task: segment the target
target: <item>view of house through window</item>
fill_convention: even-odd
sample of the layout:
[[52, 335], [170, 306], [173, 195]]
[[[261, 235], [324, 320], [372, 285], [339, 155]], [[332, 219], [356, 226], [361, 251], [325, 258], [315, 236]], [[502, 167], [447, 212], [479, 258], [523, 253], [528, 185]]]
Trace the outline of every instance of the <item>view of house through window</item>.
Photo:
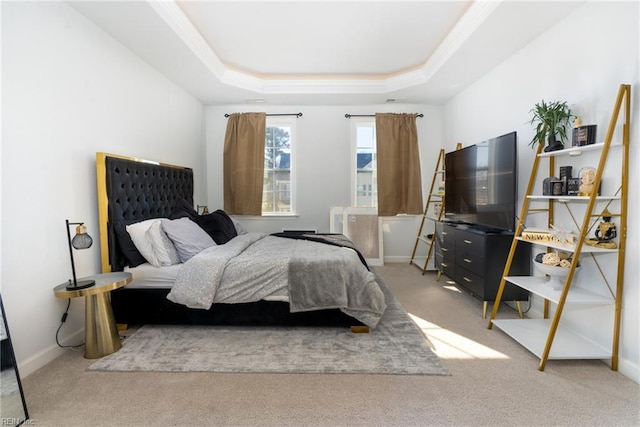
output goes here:
[[264, 180], [262, 206], [262, 214], [293, 214], [292, 168], [293, 123], [281, 120], [271, 120], [268, 116], [266, 127]]
[[376, 158], [375, 120], [362, 120], [364, 121], [353, 120], [353, 126], [354, 128], [352, 134], [354, 139], [355, 151], [355, 157], [354, 161], [355, 167], [354, 188], [352, 189], [353, 199], [353, 205], [359, 207], [377, 207], [377, 181]]

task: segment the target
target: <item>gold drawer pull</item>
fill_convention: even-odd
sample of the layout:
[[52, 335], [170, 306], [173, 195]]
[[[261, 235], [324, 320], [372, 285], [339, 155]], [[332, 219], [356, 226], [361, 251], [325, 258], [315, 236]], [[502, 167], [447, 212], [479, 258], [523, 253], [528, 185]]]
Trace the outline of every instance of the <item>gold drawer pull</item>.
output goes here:
[[470, 263], [468, 264], [472, 263], [472, 260], [466, 258], [462, 259], [465, 261], [463, 262]]
[[444, 252], [447, 252], [449, 250], [446, 248], [442, 248], [440, 249]]
[[463, 276], [463, 278], [466, 282], [471, 283], [472, 283], [472, 280], [468, 278], [465, 276]]
[[448, 264], [443, 262], [442, 264], [441, 262], [441, 267], [445, 267], [444, 268], [448, 267]]
[[472, 242], [472, 241], [466, 239], [465, 238], [464, 243], [468, 244], [471, 244]]
[[444, 231], [443, 230], [442, 235], [447, 235], [448, 233]]

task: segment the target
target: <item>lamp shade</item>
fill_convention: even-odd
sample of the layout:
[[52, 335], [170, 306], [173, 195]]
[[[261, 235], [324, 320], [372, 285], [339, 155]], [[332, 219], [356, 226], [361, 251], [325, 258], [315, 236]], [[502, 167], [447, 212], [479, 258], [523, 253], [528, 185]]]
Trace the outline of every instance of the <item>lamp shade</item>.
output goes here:
[[91, 247], [93, 241], [91, 237], [87, 234], [85, 225], [78, 225], [76, 228], [76, 234], [73, 238], [71, 242], [72, 246], [76, 249], [87, 249]]

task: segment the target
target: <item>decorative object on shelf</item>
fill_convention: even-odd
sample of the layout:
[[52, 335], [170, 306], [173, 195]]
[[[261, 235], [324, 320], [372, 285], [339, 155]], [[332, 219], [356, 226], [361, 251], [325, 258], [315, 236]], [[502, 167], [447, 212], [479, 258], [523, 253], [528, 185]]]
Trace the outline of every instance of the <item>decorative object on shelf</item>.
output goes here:
[[572, 166], [561, 166], [560, 169], [560, 179], [567, 179], [572, 177]]
[[572, 232], [561, 227], [556, 227], [552, 225], [553, 230], [551, 233], [553, 240], [558, 242], [562, 244], [573, 244], [574, 240], [574, 236]]
[[544, 149], [545, 152], [560, 150], [564, 148], [563, 142], [567, 139], [566, 127], [573, 116], [569, 107], [566, 101], [558, 101], [546, 102], [543, 100], [539, 103], [535, 104], [534, 108], [529, 111], [534, 114], [529, 124], [536, 124], [536, 129], [535, 134], [530, 143], [531, 147], [535, 147], [537, 143], [543, 144], [546, 140], [548, 145]]
[[[560, 180], [562, 183], [561, 191], [560, 195], [567, 195], [568, 193], [568, 183], [571, 178], [572, 180], [572, 166], [561, 166], [560, 169]], [[554, 194], [555, 196], [555, 191]]]
[[579, 196], [591, 196], [595, 190], [596, 191], [595, 187], [596, 169], [592, 167], [585, 167], [581, 169], [579, 174], [580, 176]]
[[587, 245], [609, 249], [613, 249], [617, 248], [617, 244], [612, 240], [617, 236], [617, 232], [615, 223], [611, 222], [611, 214], [606, 208], [601, 214], [602, 220], [595, 232], [595, 239], [586, 239], [585, 242]]
[[199, 215], [202, 215], [209, 214], [209, 210], [207, 205], [197, 205], [196, 211], [197, 211]]
[[543, 180], [543, 195], [549, 196], [553, 195], [553, 189], [554, 183], [559, 179], [556, 177], [548, 177]]
[[580, 182], [580, 178], [578, 177], [572, 177], [567, 180], [567, 195], [570, 196], [578, 196], [579, 192]]
[[523, 231], [521, 234], [521, 238], [526, 241], [551, 242], [556, 242], [566, 244], [573, 244], [575, 236], [571, 233], [567, 233], [562, 236], [563, 241], [558, 240], [559, 238], [551, 232], [547, 231]]
[[578, 116], [574, 122], [573, 132], [572, 137], [572, 146], [575, 147], [581, 146], [590, 145], [595, 143], [595, 137], [596, 133], [597, 125], [583, 125], [581, 120]]
[[[534, 267], [551, 278], [545, 283], [550, 286], [555, 290], [560, 290], [563, 286], [570, 269], [572, 259], [566, 252], [551, 252], [549, 253], [539, 253], [534, 259]], [[579, 264], [576, 268], [576, 273], [580, 270]]]
[[[94, 240], [89, 236], [83, 223], [71, 223], [66, 219], [66, 229], [68, 238], [68, 242], [73, 278], [69, 280], [69, 283], [65, 289], [71, 290], [75, 290], [87, 288], [95, 285], [95, 281], [89, 280], [78, 281], [76, 277], [75, 266], [73, 254], [73, 248], [80, 250], [90, 248]], [[72, 240], [69, 228], [72, 224], [76, 226], [76, 234]]]
[[555, 179], [551, 181], [552, 191], [552, 195], [557, 196], [563, 195], [565, 194], [564, 190], [565, 184], [564, 186], [564, 181], [560, 179]]

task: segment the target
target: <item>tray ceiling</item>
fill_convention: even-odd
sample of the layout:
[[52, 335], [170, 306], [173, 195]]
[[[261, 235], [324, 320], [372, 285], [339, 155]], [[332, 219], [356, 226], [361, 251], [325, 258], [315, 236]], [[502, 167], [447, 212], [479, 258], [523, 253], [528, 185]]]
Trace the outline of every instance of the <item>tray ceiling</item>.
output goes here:
[[351, 105], [389, 102], [393, 100], [404, 103], [442, 103], [498, 65], [576, 8], [579, 2], [493, 1], [237, 1], [85, 1], [68, 3], [74, 8], [168, 78], [207, 105], [241, 104], [255, 102], [278, 105]]

